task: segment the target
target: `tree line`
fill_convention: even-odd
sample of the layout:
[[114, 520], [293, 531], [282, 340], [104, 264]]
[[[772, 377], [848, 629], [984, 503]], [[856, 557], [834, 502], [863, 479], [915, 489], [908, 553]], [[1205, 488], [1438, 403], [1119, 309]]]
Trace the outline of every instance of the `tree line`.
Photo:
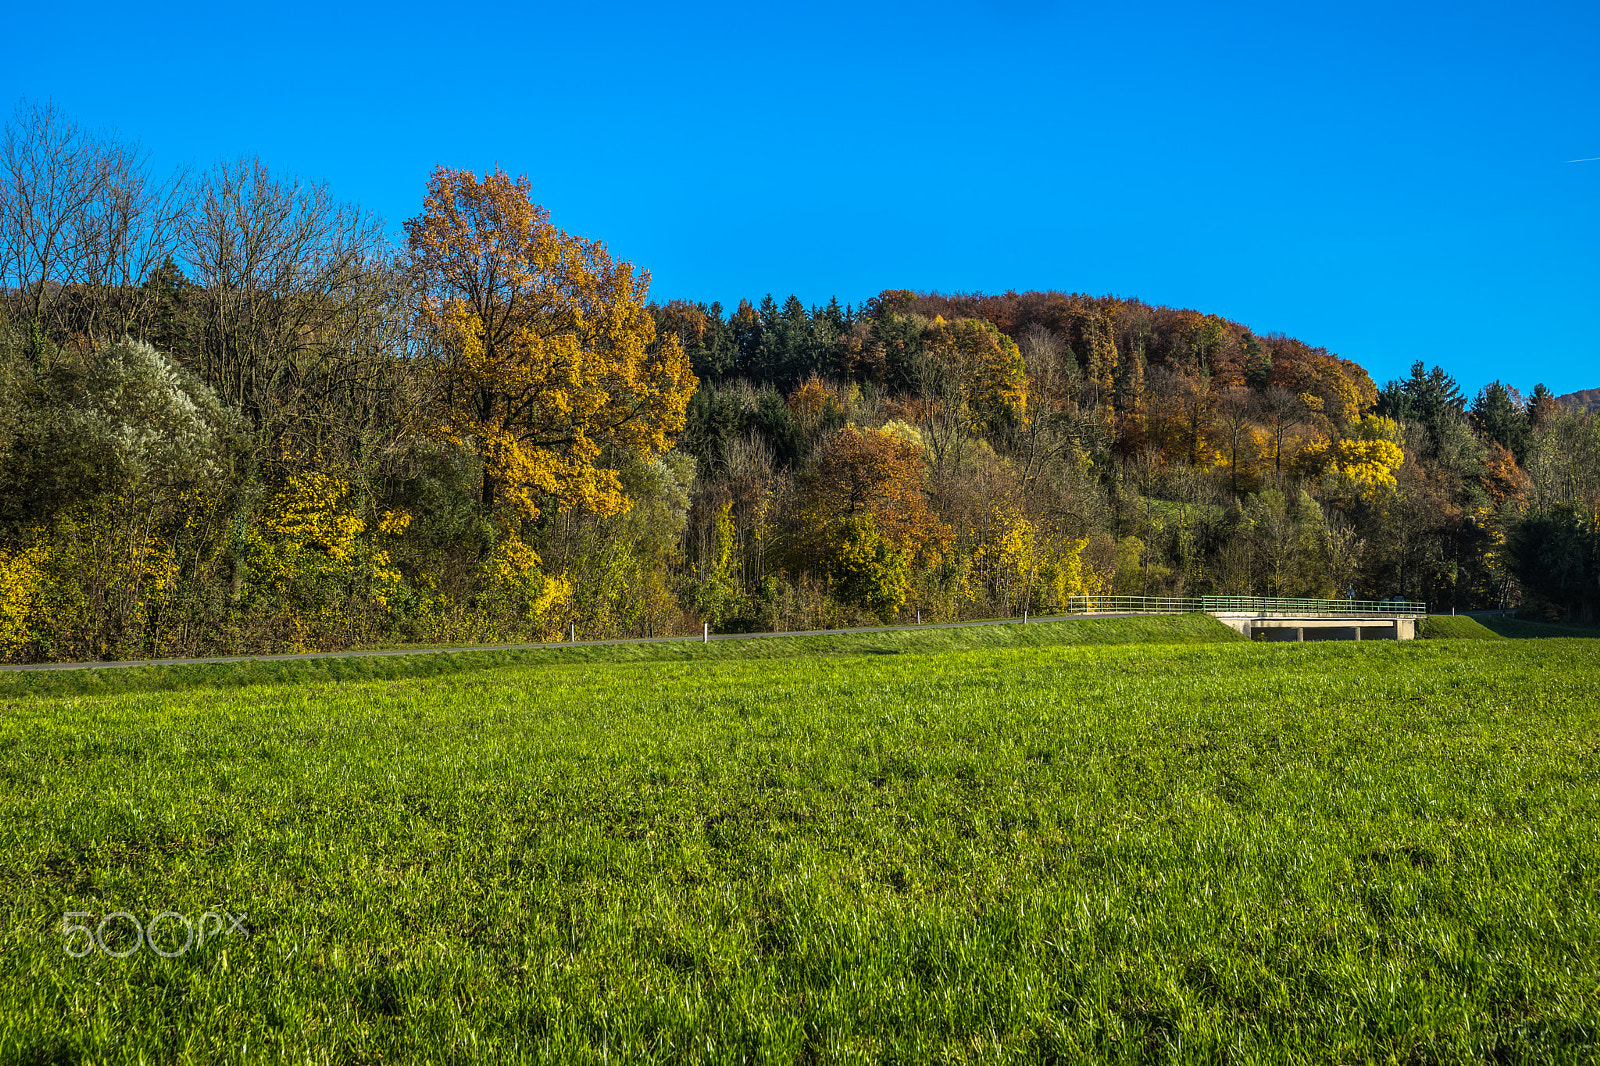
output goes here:
[[1359, 365], [1285, 335], [1260, 335], [1216, 315], [1057, 291], [964, 296], [888, 290], [861, 304], [650, 302], [648, 275], [552, 222], [523, 178], [437, 169], [401, 239], [326, 188], [245, 158], [196, 173], [155, 174], [135, 146], [79, 127], [54, 107], [24, 104], [6, 125], [0, 154], [0, 654], [11, 660], [107, 659], [350, 647], [391, 642], [464, 642], [734, 631], [1045, 613], [1085, 596], [1239, 594], [1423, 599], [1438, 608], [1520, 606], [1546, 617], [1591, 621], [1600, 592], [1600, 422], [1537, 386], [1527, 397], [1497, 381], [1468, 398], [1445, 370], [1423, 365], [1379, 388]]

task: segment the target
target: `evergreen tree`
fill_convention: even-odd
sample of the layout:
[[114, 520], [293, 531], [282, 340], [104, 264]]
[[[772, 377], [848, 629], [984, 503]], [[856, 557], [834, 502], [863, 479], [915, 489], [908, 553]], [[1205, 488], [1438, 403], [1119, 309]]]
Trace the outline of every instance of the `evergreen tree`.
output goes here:
[[812, 327], [806, 309], [795, 295], [790, 295], [784, 305], [779, 322], [780, 339], [776, 384], [786, 390], [818, 369], [813, 350]]
[[1547, 424], [1556, 413], [1558, 404], [1554, 395], [1542, 382], [1535, 386], [1527, 407], [1527, 411], [1531, 427], [1536, 430]]
[[737, 355], [737, 368], [740, 375], [753, 380], [762, 380], [761, 367], [764, 330], [761, 315], [748, 299], [741, 299], [735, 312], [729, 321], [729, 328]]
[[1244, 372], [1247, 385], [1260, 392], [1268, 387], [1272, 364], [1270, 353], [1266, 351], [1253, 335], [1246, 334], [1244, 340], [1245, 361]]
[[1402, 421], [1421, 425], [1427, 432], [1430, 457], [1438, 452], [1441, 440], [1450, 435], [1450, 429], [1464, 418], [1466, 402], [1455, 379], [1438, 366], [1428, 370], [1420, 359], [1412, 365], [1409, 375], [1404, 381], [1389, 381], [1378, 394], [1377, 413]]
[[1470, 416], [1473, 427], [1485, 439], [1497, 442], [1513, 454], [1520, 464], [1526, 458], [1529, 426], [1526, 408], [1514, 390], [1496, 380], [1481, 389], [1473, 401]]
[[748, 426], [763, 437], [771, 448], [779, 466], [786, 468], [795, 467], [802, 457], [803, 441], [801, 429], [792, 411], [781, 395], [771, 388], [761, 394], [754, 411], [747, 413]]

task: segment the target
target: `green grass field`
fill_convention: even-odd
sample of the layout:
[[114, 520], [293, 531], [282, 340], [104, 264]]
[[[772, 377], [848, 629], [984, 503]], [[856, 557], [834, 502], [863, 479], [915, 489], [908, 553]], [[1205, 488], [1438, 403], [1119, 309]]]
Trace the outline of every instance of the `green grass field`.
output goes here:
[[[1002, 1062], [1007, 1061], [1594, 1062], [1600, 1043], [1600, 645], [1579, 639], [1252, 644], [1197, 616], [817, 638], [102, 673], [8, 676], [0, 700], [0, 904], [0, 1062]], [[246, 915], [173, 959], [134, 943], [124, 918], [102, 927], [107, 954], [62, 923], [95, 925], [109, 912]], [[167, 918], [153, 944], [176, 953], [183, 929]]]

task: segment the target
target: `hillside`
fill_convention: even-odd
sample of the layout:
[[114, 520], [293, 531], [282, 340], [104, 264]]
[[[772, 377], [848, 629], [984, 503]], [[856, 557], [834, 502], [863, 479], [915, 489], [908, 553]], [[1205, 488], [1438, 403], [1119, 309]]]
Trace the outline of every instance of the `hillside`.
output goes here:
[[1282, 387], [1305, 390], [1331, 375], [1345, 378], [1348, 388], [1370, 406], [1377, 392], [1365, 369], [1324, 349], [1281, 334], [1256, 335], [1243, 324], [1197, 310], [1153, 305], [1134, 299], [1052, 291], [1009, 292], [1001, 295], [888, 292], [878, 296], [878, 303], [900, 311], [952, 319], [969, 317], [984, 319], [1020, 342], [1028, 333], [1043, 330], [1066, 343], [1087, 372], [1096, 361], [1110, 367], [1135, 356], [1147, 366], [1208, 373], [1216, 387]]
[[1591, 389], [1580, 390], [1558, 397], [1559, 402], [1584, 411], [1600, 410], [1600, 387]]
[[[402, 247], [357, 209], [262, 166], [248, 179], [226, 166], [182, 184], [182, 218], [129, 220], [126, 242], [150, 263], [117, 282], [103, 278], [97, 233], [81, 233], [0, 286], [0, 662], [69, 662], [300, 653], [400, 645], [475, 645], [823, 629], [1048, 615], [1085, 595], [1406, 598], [1457, 611], [1520, 605], [1539, 617], [1594, 620], [1600, 553], [1587, 518], [1600, 491], [1600, 389], [1556, 401], [1545, 386], [1497, 382], [1469, 395], [1446, 368], [1415, 361], [1405, 377], [1377, 384], [1359, 364], [1315, 344], [1201, 311], [1070, 291], [967, 293], [888, 289], [858, 304], [764, 297], [723, 304], [651, 300], [647, 272], [550, 223], [519, 236], [510, 271], [472, 227], [519, 229], [547, 216], [526, 178], [437, 167], [420, 194]], [[39, 171], [11, 193], [41, 204], [73, 177], [58, 163], [82, 149], [93, 173], [116, 173], [125, 148], [92, 139], [70, 150], [41, 142]], [[255, 218], [299, 219], [238, 268], [203, 249], [256, 247]], [[7, 145], [57, 128], [5, 126]]]

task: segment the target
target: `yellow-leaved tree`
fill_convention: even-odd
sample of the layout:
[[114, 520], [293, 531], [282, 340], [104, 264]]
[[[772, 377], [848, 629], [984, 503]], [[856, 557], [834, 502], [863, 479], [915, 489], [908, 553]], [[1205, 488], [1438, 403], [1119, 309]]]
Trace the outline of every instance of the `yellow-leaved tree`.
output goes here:
[[1393, 472], [1404, 463], [1403, 434], [1394, 420], [1373, 413], [1353, 419], [1349, 424], [1349, 436], [1335, 443], [1320, 437], [1298, 453], [1292, 465], [1297, 472], [1307, 476], [1316, 476], [1327, 472], [1334, 476], [1337, 490], [1350, 497], [1370, 502], [1397, 486]]
[[925, 355], [915, 371], [921, 395], [925, 441], [938, 478], [948, 469], [959, 467], [964, 443], [983, 425], [996, 430], [1002, 425], [1026, 423], [1028, 382], [1025, 364], [1016, 343], [989, 322], [976, 319], [958, 319], [951, 323], [937, 317], [925, 335]]
[[616, 471], [601, 464], [605, 448], [626, 450], [650, 460], [669, 449], [697, 383], [676, 334], [657, 337], [647, 301], [648, 275], [612, 258], [602, 243], [563, 233], [531, 198], [529, 180], [439, 167], [429, 182], [422, 215], [406, 223], [412, 273], [420, 295], [422, 319], [435, 331], [441, 350], [442, 398], [438, 428], [447, 439], [476, 448], [483, 461], [482, 502], [487, 510], [509, 510], [508, 518], [538, 518], [542, 500], [555, 500], [557, 507], [611, 515], [628, 507]]

